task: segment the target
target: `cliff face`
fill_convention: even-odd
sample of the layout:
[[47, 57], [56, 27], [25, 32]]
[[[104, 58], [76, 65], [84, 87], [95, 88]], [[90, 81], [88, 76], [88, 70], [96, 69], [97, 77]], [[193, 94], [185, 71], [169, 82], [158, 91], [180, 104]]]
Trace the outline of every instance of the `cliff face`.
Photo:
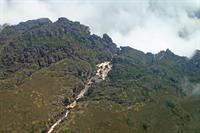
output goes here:
[[0, 67], [4, 70], [4, 74], [1, 74], [1, 78], [5, 78], [11, 72], [16, 72], [29, 66], [34, 66], [38, 68], [46, 67], [53, 63], [55, 63], [65, 58], [78, 58], [84, 60], [89, 61], [94, 64], [99, 61], [112, 59], [112, 56], [119, 50], [109, 37], [110, 36], [106, 35], [102, 38], [95, 35], [91, 35], [88, 27], [83, 25], [78, 22], [73, 22], [65, 18], [59, 18], [56, 22], [52, 23], [49, 19], [45, 18], [34, 20], [25, 21], [14, 26], [7, 26], [0, 34]]

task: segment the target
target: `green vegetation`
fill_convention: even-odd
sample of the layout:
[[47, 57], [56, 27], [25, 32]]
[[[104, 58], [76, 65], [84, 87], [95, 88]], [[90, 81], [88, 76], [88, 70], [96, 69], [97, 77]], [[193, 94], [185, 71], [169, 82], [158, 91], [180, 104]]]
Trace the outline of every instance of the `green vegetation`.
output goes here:
[[93, 85], [89, 90], [86, 96], [78, 102], [78, 106], [72, 111], [67, 119], [56, 128], [55, 132], [62, 133], [199, 133], [200, 129], [200, 93], [197, 88], [200, 83], [200, 56], [199, 51], [190, 59], [176, 55], [169, 50], [159, 52], [158, 54], [145, 53], [128, 47], [123, 47], [119, 50], [108, 35], [104, 34], [102, 38], [95, 35], [91, 35], [88, 27], [76, 22], [70, 21], [64, 18], [60, 18], [59, 20], [53, 23], [47, 19], [43, 19], [33, 20], [21, 23], [15, 26], [8, 26], [0, 32], [0, 132], [5, 133], [9, 132], [18, 133], [37, 133], [44, 132], [51, 124], [57, 120], [65, 109], [64, 105], [66, 105], [71, 102], [90, 77], [95, 74], [96, 66], [99, 62], [107, 61], [112, 59], [112, 69], [107, 79], [99, 84]]
[[[198, 133], [200, 129], [198, 126], [200, 119], [199, 111], [200, 105], [198, 102], [200, 99], [198, 96], [193, 96], [185, 91], [182, 84], [185, 82], [184, 76], [190, 78], [191, 70], [186, 72], [185, 71], [185, 65], [180, 66], [177, 62], [177, 60], [183, 63], [184, 57], [179, 57], [169, 52], [169, 50], [164, 54], [163, 59], [160, 59], [159, 52], [153, 60], [149, 60], [149, 55], [130, 48], [124, 47], [121, 51], [113, 60], [113, 68], [109, 75], [108, 79], [100, 84], [95, 86], [90, 89], [87, 96], [77, 109], [74, 110], [67, 120], [63, 122], [60, 127], [58, 127], [56, 131], [66, 133], [64, 132], [75, 133], [80, 132], [80, 128], [82, 133], [125, 133], [146, 133]], [[196, 84], [191, 82], [190, 84]], [[193, 88], [186, 88], [189, 89]]]
[[[58, 112], [62, 112], [64, 108], [62, 104], [65, 97], [68, 97], [69, 99], [73, 99], [73, 91], [74, 87], [85, 82], [85, 78], [79, 78], [85, 76], [79, 75], [78, 71], [83, 70], [82, 72], [88, 74], [92, 73], [92, 70], [88, 63], [82, 61], [65, 59], [53, 65], [48, 68], [45, 68], [36, 72], [31, 76], [24, 79], [22, 83], [18, 85], [11, 82], [7, 83], [8, 85], [12, 85], [15, 87], [1, 90], [0, 95], [0, 101], [1, 99], [0, 107], [1, 115], [0, 120], [1, 118], [1, 123], [0, 132], [13, 132], [11, 131], [20, 132], [35, 132], [40, 130], [44, 130], [44, 129], [48, 123], [55, 119]], [[0, 82], [4, 82], [3, 80]]]

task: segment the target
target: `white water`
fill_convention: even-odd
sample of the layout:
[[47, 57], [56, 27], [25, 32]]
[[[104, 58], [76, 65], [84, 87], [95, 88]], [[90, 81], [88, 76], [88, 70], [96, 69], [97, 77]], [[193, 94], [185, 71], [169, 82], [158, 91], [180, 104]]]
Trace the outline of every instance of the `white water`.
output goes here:
[[59, 125], [61, 121], [63, 121], [68, 115], [70, 111], [68, 109], [65, 113], [65, 115], [60, 118], [57, 122], [53, 124], [47, 133], [51, 133], [57, 125]]
[[77, 101], [83, 97], [84, 97], [85, 94], [91, 86], [92, 84], [101, 82], [101, 81], [105, 80], [105, 79], [107, 76], [108, 72], [112, 69], [112, 65], [111, 62], [107, 61], [108, 62], [99, 63], [101, 64], [96, 65], [97, 69], [97, 71], [95, 76], [91, 77], [85, 85], [84, 89], [82, 89], [80, 93], [77, 96], [75, 101], [74, 101], [70, 104], [66, 106], [66, 110], [67, 109], [64, 116], [63, 116], [54, 123], [50, 128], [47, 133], [51, 133], [55, 128], [58, 125], [65, 119], [66, 119], [69, 113], [70, 113], [70, 109], [72, 109], [76, 107], [77, 103]]

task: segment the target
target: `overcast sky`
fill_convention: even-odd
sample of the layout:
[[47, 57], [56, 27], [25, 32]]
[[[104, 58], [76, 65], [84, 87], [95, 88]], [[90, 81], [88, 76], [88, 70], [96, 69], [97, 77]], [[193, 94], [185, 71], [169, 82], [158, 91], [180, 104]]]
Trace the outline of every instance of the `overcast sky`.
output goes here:
[[102, 36], [103, 32], [110, 35], [115, 43], [119, 46], [129, 46], [147, 52], [151, 52], [155, 53], [168, 48], [179, 55], [191, 56], [195, 49], [200, 49], [200, 0], [167, 0], [169, 1], [161, 0], [0, 0], [0, 24], [7, 23], [14, 24], [31, 19], [46, 17], [50, 18], [52, 21], [56, 21], [58, 17], [66, 17], [74, 21], [79, 21], [83, 24], [90, 26], [91, 32]]

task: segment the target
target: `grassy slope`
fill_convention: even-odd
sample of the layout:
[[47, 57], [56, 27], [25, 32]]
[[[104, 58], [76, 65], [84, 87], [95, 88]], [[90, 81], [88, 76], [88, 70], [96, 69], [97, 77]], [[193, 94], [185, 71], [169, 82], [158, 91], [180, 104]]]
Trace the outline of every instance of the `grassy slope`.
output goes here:
[[[92, 88], [85, 100], [81, 101], [78, 107], [70, 114], [68, 119], [61, 124], [55, 131], [59, 133], [130, 133], [182, 133], [198, 133], [199, 129], [200, 117], [199, 113], [200, 109], [200, 101], [199, 97], [194, 97], [196, 98], [178, 96], [177, 93], [171, 85], [168, 79], [158, 75], [157, 76], [153, 75], [149, 69], [133, 67], [129, 65], [115, 64], [114, 68], [110, 76], [110, 80], [107, 80], [99, 85]], [[17, 86], [11, 81], [6, 84], [13, 84], [13, 88], [7, 89], [2, 89], [0, 94], [1, 106], [0, 110], [1, 114], [0, 121], [0, 132], [39, 132], [49, 123], [53, 120], [53, 122], [56, 114], [63, 111], [62, 100], [66, 97], [72, 97], [72, 89], [79, 84], [85, 82], [87, 76], [81, 76], [82, 74], [77, 73], [80, 69], [89, 76], [94, 70], [89, 63], [79, 60], [66, 59], [46, 68], [44, 68], [34, 73], [32, 76], [27, 78]], [[23, 74], [20, 73], [13, 76], [13, 82], [16, 77], [16, 79]], [[151, 89], [158, 83], [162, 85]], [[172, 76], [169, 72], [167, 76], [168, 77]]]
[[[200, 129], [199, 124], [200, 126], [200, 106], [199, 102], [200, 100], [199, 96], [191, 97], [182, 92], [181, 81], [186, 74], [180, 69], [176, 70], [169, 67], [177, 64], [176, 61], [170, 62], [166, 58], [161, 64], [160, 61], [152, 65], [145, 63], [146, 61], [142, 59], [142, 54], [140, 55], [141, 59], [139, 60], [134, 59], [136, 55], [129, 54], [116, 57], [118, 61], [114, 61], [113, 68], [110, 74], [110, 81], [109, 79], [101, 84], [90, 89], [88, 96], [70, 115], [68, 119], [61, 124], [56, 131], [58, 133], [199, 133]], [[126, 54], [129, 52], [123, 52]]]
[[97, 62], [111, 59], [113, 52], [117, 50], [116, 46], [112, 42], [112, 40], [106, 40], [110, 37], [105, 38], [101, 38], [95, 35], [91, 35], [88, 27], [81, 25], [77, 22], [72, 22], [63, 18], [55, 22], [42, 25], [34, 26], [31, 24], [36, 24], [38, 20], [29, 21], [15, 26], [9, 26], [0, 32], [0, 109], [0, 132], [39, 132], [53, 121], [55, 121], [55, 116], [63, 110], [63, 100], [65, 104], [73, 99], [73, 92], [77, 93], [88, 77], [94, 74], [94, 70]]
[[[81, 103], [79, 107], [75, 111], [70, 114], [69, 119], [60, 126], [57, 131], [59, 133], [199, 133], [199, 119], [200, 117], [196, 109], [200, 107], [199, 103], [194, 105], [194, 101], [187, 100], [187, 102], [183, 100], [177, 99], [177, 97], [170, 95], [164, 95], [162, 96], [156, 96], [157, 101], [149, 103], [147, 103], [142, 106], [137, 104], [130, 106], [126, 106], [118, 104], [117, 103], [104, 100], [100, 101], [95, 101], [85, 102]], [[179, 111], [179, 114], [174, 113], [171, 108], [169, 108], [166, 104], [168, 100], [175, 102], [177, 107]], [[192, 109], [187, 108], [192, 106], [193, 104]], [[192, 115], [193, 112], [196, 116]], [[183, 106], [180, 105], [183, 104]]]
[[[82, 61], [74, 60], [70, 60], [66, 59], [51, 66], [52, 67], [42, 69], [36, 72], [30, 77], [26, 78], [19, 86], [14, 85], [14, 89], [1, 90], [0, 97], [0, 116], [1, 114], [0, 121], [0, 132], [14, 132], [18, 133], [19, 132], [23, 133], [28, 132], [39, 132], [46, 126], [44, 125], [48, 123], [47, 120], [50, 119], [52, 120], [52, 117], [56, 115], [63, 110], [62, 101], [64, 97], [72, 97], [72, 89], [78, 84], [82, 83], [87, 78], [81, 78], [77, 76], [73, 76], [67, 69], [78, 69], [77, 66], [91, 73], [92, 69], [88, 63]], [[9, 82], [10, 85], [13, 82]]]

